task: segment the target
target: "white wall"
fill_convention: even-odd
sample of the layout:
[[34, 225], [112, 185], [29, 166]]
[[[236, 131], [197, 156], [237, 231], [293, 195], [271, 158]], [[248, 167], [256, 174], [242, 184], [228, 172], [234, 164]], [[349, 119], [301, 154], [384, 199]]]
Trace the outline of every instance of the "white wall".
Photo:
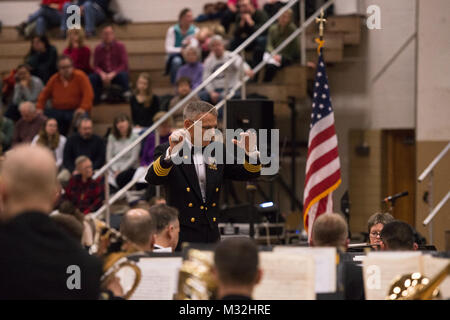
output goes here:
[[418, 89], [417, 96], [418, 100], [417, 109], [417, 140], [438, 141], [445, 141], [450, 140], [450, 38], [449, 34], [450, 26], [450, 22], [448, 15], [450, 12], [450, 1], [446, 0], [419, 0], [419, 31], [418, 54]]

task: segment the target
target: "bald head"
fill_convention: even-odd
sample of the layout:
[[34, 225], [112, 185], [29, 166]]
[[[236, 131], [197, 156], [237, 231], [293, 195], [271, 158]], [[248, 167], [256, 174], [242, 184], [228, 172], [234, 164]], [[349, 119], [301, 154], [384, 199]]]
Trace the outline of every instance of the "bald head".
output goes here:
[[31, 122], [36, 116], [36, 107], [34, 103], [27, 101], [22, 103], [21, 103], [19, 107], [19, 111], [23, 120], [27, 122]]
[[312, 235], [312, 243], [314, 246], [321, 247], [327, 246], [334, 247], [347, 247], [348, 228], [345, 220], [340, 214], [334, 213], [330, 213], [328, 214], [324, 214], [318, 217], [315, 221], [313, 226]]
[[52, 153], [46, 148], [39, 146], [20, 145], [7, 153], [1, 167], [0, 193], [5, 207], [5, 211], [3, 215], [11, 216], [19, 213], [24, 210], [39, 210], [49, 213], [53, 207], [57, 194], [58, 189], [56, 164]]
[[147, 210], [138, 208], [136, 209], [132, 209], [126, 212], [122, 219], [120, 227], [120, 232], [130, 241], [141, 248], [143, 250], [147, 251], [151, 251], [153, 246], [154, 240], [154, 236], [156, 232], [156, 223]]

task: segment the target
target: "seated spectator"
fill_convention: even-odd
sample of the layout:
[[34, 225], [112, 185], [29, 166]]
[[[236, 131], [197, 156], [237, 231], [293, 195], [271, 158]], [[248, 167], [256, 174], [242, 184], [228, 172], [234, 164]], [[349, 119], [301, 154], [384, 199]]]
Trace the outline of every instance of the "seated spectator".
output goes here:
[[126, 237], [129, 241], [129, 243], [125, 245], [127, 252], [151, 252], [153, 249], [155, 239], [156, 225], [155, 220], [149, 212], [143, 209], [132, 209], [127, 211], [122, 218], [120, 226], [120, 233]]
[[177, 73], [176, 80], [178, 80], [182, 77], [186, 77], [190, 79], [192, 86], [192, 90], [202, 83], [203, 69], [203, 65], [200, 60], [201, 60], [201, 49], [197, 47], [193, 46], [189, 46], [182, 50], [184, 60], [187, 63], [179, 68]]
[[25, 30], [31, 23], [36, 23], [35, 29], [34, 33], [38, 36], [43, 36], [47, 30], [53, 27], [60, 26], [63, 15], [62, 11], [64, 4], [70, 0], [42, 0], [40, 7], [37, 11], [30, 15], [27, 21], [21, 23], [17, 28], [19, 32], [22, 36], [25, 36]]
[[379, 250], [381, 243], [381, 232], [384, 226], [388, 223], [394, 221], [394, 217], [388, 213], [375, 213], [369, 217], [368, 221], [369, 243], [374, 250]]
[[179, 15], [178, 23], [175, 25], [170, 27], [166, 33], [165, 46], [165, 50], [167, 55], [166, 74], [170, 74], [170, 79], [172, 84], [175, 84], [177, 72], [183, 63], [183, 58], [181, 54], [182, 47], [189, 46], [193, 36], [198, 32], [198, 28], [192, 24], [193, 20], [193, 16], [192, 11], [188, 8], [184, 8]]
[[283, 1], [275, 0], [269, 0], [264, 4], [263, 9], [265, 11], [269, 18], [275, 15], [285, 4]]
[[387, 251], [406, 251], [417, 250], [418, 246], [415, 241], [415, 237], [413, 228], [408, 224], [402, 221], [393, 221], [386, 224], [381, 231], [381, 249]]
[[96, 27], [105, 21], [107, 17], [108, 9], [111, 0], [78, 0], [73, 3], [65, 3], [63, 11], [63, 18], [61, 22], [61, 33], [64, 35], [67, 31], [68, 27], [66, 22], [70, 15], [67, 12], [67, 8], [74, 3], [79, 6], [81, 10], [81, 14], [84, 19], [86, 34], [88, 38], [95, 36], [96, 31]]
[[219, 2], [221, 1], [214, 3], [206, 3], [203, 8], [203, 13], [198, 16], [195, 20], [195, 22], [202, 22], [220, 19], [222, 18], [224, 14], [227, 9], [227, 6], [225, 2]]
[[86, 214], [94, 212], [100, 208], [104, 199], [104, 184], [101, 176], [96, 180], [92, 180], [93, 172], [93, 166], [91, 160], [85, 156], [79, 156], [75, 162], [76, 172], [69, 181], [68, 185], [65, 189], [64, 199], [70, 201], [78, 209], [83, 213]]
[[[138, 138], [137, 134], [132, 132], [132, 124], [128, 116], [124, 114], [120, 114], [115, 117], [113, 125], [112, 132], [108, 137], [107, 145], [106, 160], [108, 162], [115, 156], [132, 143]], [[120, 189], [124, 187], [132, 178], [139, 163], [140, 146], [137, 146], [117, 160], [110, 168], [113, 172], [110, 181], [113, 186]]]
[[[242, 62], [241, 57], [237, 57], [234, 63], [227, 68], [223, 73], [206, 86], [206, 90], [199, 93], [199, 95], [201, 100], [215, 104], [225, 97], [228, 93], [239, 81], [240, 73]], [[213, 73], [231, 58], [231, 52], [226, 50], [221, 36], [216, 35], [210, 40], [211, 49], [211, 53], [205, 61], [204, 66], [203, 81], [205, 80]], [[244, 62], [244, 71], [247, 76], [252, 77], [253, 73], [248, 64]], [[235, 95], [235, 99], [240, 96], [240, 91], [238, 90]]]
[[[256, 9], [250, 0], [240, 0], [239, 5], [239, 12], [236, 18], [234, 36], [230, 44], [230, 50], [233, 51], [264, 24], [269, 19], [264, 11]], [[252, 63], [252, 67], [254, 67], [262, 60], [266, 45], [266, 32], [265, 32], [259, 36], [251, 43], [247, 46], [245, 50], [253, 53]]]
[[25, 58], [25, 63], [31, 67], [31, 74], [41, 79], [45, 85], [50, 78], [50, 77], [57, 72], [57, 57], [58, 59], [57, 49], [52, 45], [50, 43], [48, 39], [45, 35], [33, 37], [31, 41], [31, 48], [29, 52]]
[[344, 253], [349, 243], [348, 234], [348, 228], [347, 223], [343, 217], [339, 214], [333, 213], [329, 213], [320, 215], [314, 222], [312, 232], [312, 237], [311, 242], [312, 246], [319, 247], [335, 247], [341, 249]]
[[[318, 247], [336, 247], [339, 254], [341, 254], [346, 251], [349, 243], [348, 234], [348, 226], [343, 216], [335, 213], [327, 213], [319, 216], [314, 222], [312, 232], [311, 246]], [[364, 286], [362, 273], [362, 269], [360, 266], [356, 266], [353, 262], [342, 262], [341, 269], [338, 268], [338, 292], [341, 291], [345, 300], [364, 300]]]
[[[155, 148], [159, 145], [168, 142], [169, 137], [172, 132], [173, 121], [171, 117], [170, 117], [159, 126], [157, 130], [159, 134], [159, 143], [156, 142], [156, 136], [155, 131], [149, 134], [146, 139], [144, 145], [141, 155], [141, 159], [140, 163], [142, 167], [146, 167], [150, 165], [154, 160], [153, 156]], [[156, 122], [168, 113], [161, 111], [156, 114], [153, 121]]]
[[105, 146], [103, 140], [98, 136], [93, 133], [93, 124], [91, 119], [87, 118], [81, 118], [78, 127], [78, 132], [68, 138], [64, 150], [63, 165], [71, 174], [75, 169], [75, 161], [79, 156], [84, 155], [88, 157], [92, 161], [94, 171], [102, 167], [105, 161]]
[[254, 288], [261, 280], [262, 276], [262, 271], [259, 265], [259, 255], [257, 246], [250, 238], [228, 238], [219, 243], [216, 248], [214, 254], [214, 274], [217, 281], [218, 288], [217, 293], [218, 298], [224, 300], [251, 300]]
[[178, 218], [179, 214], [177, 209], [173, 207], [168, 206], [165, 204], [159, 204], [150, 207], [150, 213], [156, 222], [156, 231], [154, 247], [154, 252], [174, 252], [176, 248], [178, 243], [179, 237], [180, 226]]
[[[52, 154], [45, 148], [37, 146], [19, 146], [7, 154], [1, 168], [1, 189], [2, 209], [0, 213], [0, 251], [2, 255], [0, 266], [0, 300], [43, 299], [49, 300], [60, 299], [98, 299], [100, 291], [100, 278], [102, 274], [101, 262], [90, 255], [66, 233], [61, 230], [49, 216], [53, 208], [58, 187], [56, 179], [57, 174]], [[76, 265], [81, 269], [80, 289], [72, 290], [67, 285], [70, 275], [66, 272], [71, 265]]]
[[14, 124], [12, 120], [6, 117], [0, 112], [0, 142], [1, 150], [0, 154], [2, 154], [6, 151], [11, 147], [13, 137], [14, 129]]
[[[267, 51], [267, 57], [276, 48], [297, 29], [296, 25], [292, 21], [293, 12], [290, 8], [281, 15], [277, 23], [273, 25], [269, 28], [269, 32], [266, 49]], [[270, 82], [274, 78], [277, 71], [282, 68], [291, 64], [300, 57], [300, 53], [299, 44], [296, 40], [292, 41], [282, 50], [280, 54], [277, 54], [271, 58], [266, 66], [264, 80], [266, 82]]]
[[[225, 32], [228, 33], [230, 28], [230, 25], [235, 22], [237, 13], [238, 13], [239, 8], [238, 7], [238, 0], [228, 0], [227, 3], [227, 8], [224, 13], [221, 20], [221, 23], [225, 29]], [[256, 0], [251, 0], [251, 2], [254, 7], [254, 8], [258, 9], [258, 1]]]
[[[187, 96], [192, 90], [191, 86], [191, 82], [189, 78], [185, 77], [182, 77], [177, 80], [176, 86], [177, 88], [177, 95], [170, 100], [169, 109], [170, 110], [179, 102]], [[182, 128], [184, 125], [183, 113], [184, 107], [188, 103], [194, 101], [198, 101], [200, 100], [196, 94], [191, 99], [186, 102], [185, 105], [178, 109], [172, 116], [174, 120], [176, 128]]]
[[67, 34], [68, 42], [68, 47], [63, 51], [64, 55], [68, 56], [72, 59], [74, 67], [83, 71], [87, 74], [92, 73], [92, 69], [90, 64], [91, 52], [90, 48], [84, 44], [85, 39], [85, 35], [83, 29], [78, 29], [74, 28], [69, 30]]
[[63, 154], [65, 145], [67, 140], [65, 136], [59, 134], [57, 121], [53, 118], [48, 118], [45, 122], [38, 134], [34, 137], [32, 141], [32, 145], [40, 145], [48, 148], [53, 154], [55, 158], [57, 168], [60, 169], [63, 162]]
[[110, 89], [110, 94], [112, 94], [112, 90], [117, 90], [125, 101], [129, 96], [129, 86], [128, 63], [128, 55], [124, 44], [116, 40], [114, 30], [112, 25], [107, 25], [102, 30], [101, 36], [102, 42], [95, 48], [94, 57], [94, 72], [89, 76], [94, 90], [95, 98], [95, 104], [107, 98], [107, 94], [102, 95], [103, 89]]
[[21, 143], [31, 143], [36, 134], [38, 133], [44, 124], [47, 118], [42, 114], [37, 112], [35, 104], [31, 102], [24, 102], [19, 106], [19, 110], [21, 114], [21, 118], [15, 125], [12, 144], [13, 146], [17, 145]]
[[139, 128], [145, 128], [150, 127], [153, 123], [153, 118], [156, 113], [160, 110], [160, 100], [157, 95], [153, 94], [150, 79], [150, 75], [147, 73], [141, 73], [138, 78], [136, 82], [136, 88], [133, 95], [130, 100], [131, 113], [132, 115], [132, 120], [135, 126]]
[[[61, 134], [67, 135], [72, 124], [74, 116], [81, 116], [90, 111], [92, 107], [93, 91], [88, 78], [84, 72], [73, 68], [73, 63], [70, 57], [66, 56], [61, 56], [58, 60], [58, 66], [59, 72], [51, 77], [38, 99], [37, 108], [44, 112], [48, 116], [57, 120]], [[52, 107], [45, 109], [48, 100], [50, 100]]]
[[16, 83], [14, 89], [13, 97], [10, 105], [4, 115], [14, 121], [16, 121], [20, 118], [20, 114], [18, 110], [18, 106], [22, 103], [28, 101], [36, 103], [38, 99], [38, 97], [44, 86], [41, 79], [35, 76], [32, 76], [30, 72], [31, 71], [31, 67], [25, 64], [23, 64], [17, 67], [16, 78]]

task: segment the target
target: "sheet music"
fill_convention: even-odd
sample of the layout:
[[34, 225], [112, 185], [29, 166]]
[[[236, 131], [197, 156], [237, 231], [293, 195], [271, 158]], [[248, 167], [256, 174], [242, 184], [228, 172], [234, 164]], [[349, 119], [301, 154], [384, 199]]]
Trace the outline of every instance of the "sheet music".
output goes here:
[[314, 261], [311, 256], [301, 255], [288, 255], [284, 253], [264, 252], [260, 252], [260, 265], [263, 273], [262, 280], [255, 288], [253, 296], [257, 300], [311, 300], [315, 299], [314, 280]]
[[313, 257], [315, 265], [315, 293], [332, 293], [336, 292], [336, 248], [326, 247], [328, 248], [295, 247], [277, 246], [272, 250], [275, 252], [286, 253], [298, 255], [310, 255]]
[[158, 258], [152, 257], [150, 258], [141, 258], [137, 264], [141, 270], [142, 274], [141, 282], [132, 296], [130, 300], [172, 300], [177, 290], [178, 275], [182, 262], [182, 257], [172, 257]]
[[421, 252], [369, 252], [365, 259], [363, 259], [363, 273], [365, 293], [366, 300], [384, 300], [388, 294], [391, 285], [396, 278], [405, 274], [419, 272], [422, 270]]
[[[427, 255], [423, 255], [423, 272], [422, 270], [423, 275], [430, 279], [430, 280], [434, 278], [441, 271], [445, 268], [448, 263], [450, 263], [450, 259], [434, 257], [430, 255], [426, 254]], [[443, 299], [450, 299], [450, 276], [447, 276], [445, 280], [440, 284], [439, 288]]]

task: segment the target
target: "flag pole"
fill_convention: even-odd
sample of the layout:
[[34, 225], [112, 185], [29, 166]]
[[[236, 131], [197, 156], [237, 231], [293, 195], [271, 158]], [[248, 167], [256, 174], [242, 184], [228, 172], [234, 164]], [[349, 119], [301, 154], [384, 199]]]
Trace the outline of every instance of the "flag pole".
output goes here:
[[318, 42], [318, 47], [317, 49], [319, 55], [320, 53], [320, 51], [323, 46], [325, 41], [323, 39], [324, 23], [328, 22], [327, 21], [324, 17], [324, 11], [322, 7], [320, 17], [318, 17], [314, 20], [319, 24], [319, 38], [316, 38], [315, 40], [317, 44]]

